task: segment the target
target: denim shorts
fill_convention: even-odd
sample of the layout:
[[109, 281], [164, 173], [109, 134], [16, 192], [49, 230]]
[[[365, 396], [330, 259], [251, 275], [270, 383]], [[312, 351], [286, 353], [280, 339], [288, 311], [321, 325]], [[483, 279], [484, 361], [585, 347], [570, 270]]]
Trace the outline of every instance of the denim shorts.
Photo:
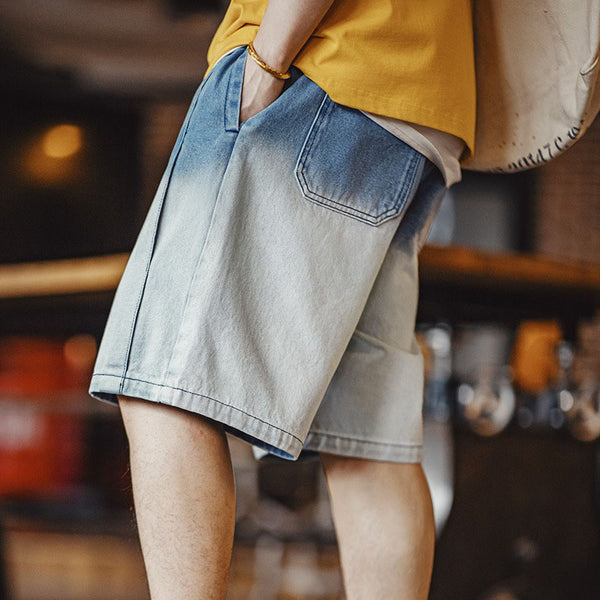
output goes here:
[[265, 109], [240, 124], [238, 116], [247, 46], [239, 46], [222, 57], [201, 83], [193, 99], [164, 174], [116, 292], [88, 391], [96, 398], [116, 402], [119, 394], [178, 407], [223, 423], [227, 431], [281, 457], [295, 460], [303, 449], [391, 462], [420, 462], [422, 454], [422, 414], [423, 362], [414, 334], [418, 292], [417, 255], [444, 192], [444, 180], [434, 163], [357, 110], [334, 102], [325, 92], [294, 66], [281, 95]]

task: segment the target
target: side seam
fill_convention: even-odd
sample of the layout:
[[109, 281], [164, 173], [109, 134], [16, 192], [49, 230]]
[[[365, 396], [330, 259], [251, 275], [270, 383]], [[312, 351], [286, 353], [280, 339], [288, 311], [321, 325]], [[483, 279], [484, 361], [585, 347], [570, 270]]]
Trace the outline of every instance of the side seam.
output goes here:
[[145, 291], [147, 280], [156, 243], [156, 237], [164, 203], [169, 187], [170, 180], [186, 134], [201, 91], [206, 80], [206, 78], [200, 85], [194, 97], [191, 105], [183, 124], [169, 163], [166, 170], [167, 175], [164, 182], [164, 186], [160, 197], [160, 201], [155, 221], [153, 227], [153, 233], [145, 269], [144, 279], [142, 283], [131, 323], [125, 356], [123, 363], [123, 369], [118, 393], [122, 393], [129, 364], [134, 334], [143, 296]]

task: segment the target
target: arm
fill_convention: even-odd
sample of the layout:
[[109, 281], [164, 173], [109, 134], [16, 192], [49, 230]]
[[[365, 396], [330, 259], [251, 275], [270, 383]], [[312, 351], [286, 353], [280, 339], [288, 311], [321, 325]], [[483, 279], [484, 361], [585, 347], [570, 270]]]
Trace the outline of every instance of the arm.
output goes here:
[[[287, 71], [295, 57], [304, 45], [332, 4], [334, 0], [270, 0], [267, 7], [254, 41], [254, 46], [259, 56], [268, 64], [278, 70]], [[244, 121], [265, 108], [280, 95], [285, 82], [272, 76], [249, 58], [246, 62], [240, 112], [240, 122]]]

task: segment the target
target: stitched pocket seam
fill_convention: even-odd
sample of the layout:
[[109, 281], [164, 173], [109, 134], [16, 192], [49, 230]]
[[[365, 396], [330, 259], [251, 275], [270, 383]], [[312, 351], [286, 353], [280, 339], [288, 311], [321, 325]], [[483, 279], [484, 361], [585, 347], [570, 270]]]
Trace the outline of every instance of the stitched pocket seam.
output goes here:
[[391, 196], [391, 206], [376, 213], [365, 211], [341, 201], [323, 195], [312, 189], [307, 177], [308, 165], [313, 147], [323, 138], [330, 113], [335, 107], [335, 102], [326, 94], [312, 122], [300, 153], [295, 169], [295, 175], [304, 197], [308, 200], [340, 213], [345, 214], [368, 224], [376, 226], [395, 217], [402, 212], [408, 202], [418, 169], [418, 154], [409, 155], [403, 174], [396, 183], [396, 188]]

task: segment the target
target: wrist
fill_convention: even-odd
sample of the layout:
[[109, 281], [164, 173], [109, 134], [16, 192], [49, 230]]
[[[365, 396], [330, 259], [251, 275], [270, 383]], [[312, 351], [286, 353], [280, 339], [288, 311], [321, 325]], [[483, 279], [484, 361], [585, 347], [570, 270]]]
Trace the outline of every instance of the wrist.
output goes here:
[[263, 60], [257, 52], [252, 41], [248, 45], [247, 50], [249, 55], [252, 59], [257, 65], [271, 76], [277, 79], [283, 80], [288, 79], [290, 76], [289, 70], [285, 72], [277, 70]]
[[256, 52], [264, 62], [274, 69], [281, 72], [287, 72], [289, 69], [293, 59], [285, 49], [281, 47], [281, 42], [274, 42], [260, 37], [260, 29], [253, 41], [254, 48]]

